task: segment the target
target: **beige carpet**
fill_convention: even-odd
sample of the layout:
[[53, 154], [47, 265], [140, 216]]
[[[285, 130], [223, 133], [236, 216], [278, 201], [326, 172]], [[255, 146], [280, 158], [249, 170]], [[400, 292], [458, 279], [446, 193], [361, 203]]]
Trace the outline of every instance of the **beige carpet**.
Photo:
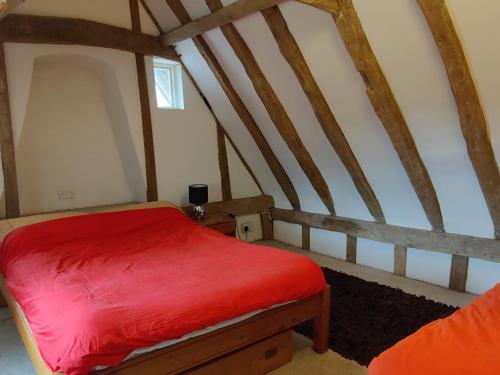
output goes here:
[[362, 375], [366, 374], [366, 368], [351, 360], [346, 359], [331, 350], [324, 354], [320, 355], [316, 353], [312, 350], [312, 341], [303, 336], [296, 334], [294, 337], [294, 357], [292, 362], [270, 373], [272, 375], [297, 375], [301, 374], [314, 375]]
[[[445, 288], [398, 276], [382, 271], [349, 263], [322, 255], [304, 251], [295, 247], [274, 241], [264, 242], [260, 240], [259, 244], [268, 245], [303, 254], [312, 258], [320, 265], [356, 276], [369, 281], [374, 281], [386, 285], [400, 288], [409, 293], [417, 295], [423, 295], [435, 301], [462, 306], [475, 297], [470, 294], [455, 292]], [[272, 375], [293, 375], [297, 374], [316, 375], [357, 375], [366, 373], [366, 368], [353, 361], [347, 360], [331, 350], [321, 356], [312, 350], [312, 344], [310, 340], [300, 335], [294, 335], [294, 341], [295, 353], [293, 361], [284, 367], [272, 372]], [[0, 309], [0, 375], [34, 375], [35, 372], [7, 309]]]

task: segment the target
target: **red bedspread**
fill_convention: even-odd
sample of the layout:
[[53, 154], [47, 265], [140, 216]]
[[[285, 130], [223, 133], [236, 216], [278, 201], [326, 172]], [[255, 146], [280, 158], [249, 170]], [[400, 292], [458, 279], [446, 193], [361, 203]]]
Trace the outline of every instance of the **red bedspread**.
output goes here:
[[310, 296], [321, 291], [326, 283], [319, 267], [307, 258], [271, 248], [250, 245], [205, 228], [193, 222], [177, 209], [167, 208], [150, 209], [72, 217], [28, 226], [18, 229], [7, 236], [0, 251], [0, 265], [8, 288], [23, 309], [43, 357], [51, 369], [69, 374], [85, 374], [95, 366], [115, 366], [135, 349], [154, 345], [250, 312]]

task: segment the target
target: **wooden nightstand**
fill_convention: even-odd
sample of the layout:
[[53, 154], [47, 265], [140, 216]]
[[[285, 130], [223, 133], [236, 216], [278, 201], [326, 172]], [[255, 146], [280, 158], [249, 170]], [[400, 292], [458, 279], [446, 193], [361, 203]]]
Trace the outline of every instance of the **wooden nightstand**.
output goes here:
[[[199, 223], [207, 227], [215, 230], [230, 236], [236, 237], [236, 218], [232, 215], [228, 213], [219, 211], [220, 212], [207, 212], [203, 220], [195, 220]], [[193, 218], [190, 214], [189, 217]]]

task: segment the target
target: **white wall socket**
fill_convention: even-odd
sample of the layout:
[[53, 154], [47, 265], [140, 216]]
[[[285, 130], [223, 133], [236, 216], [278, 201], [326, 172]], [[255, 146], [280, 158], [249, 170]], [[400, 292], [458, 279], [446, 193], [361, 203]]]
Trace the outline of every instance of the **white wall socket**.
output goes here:
[[61, 200], [65, 200], [74, 199], [76, 194], [74, 190], [59, 190], [58, 193], [58, 199]]
[[[243, 234], [253, 232], [253, 223], [251, 222], [245, 222], [240, 224], [240, 232], [243, 236]], [[247, 229], [246, 231], [244, 230]]]

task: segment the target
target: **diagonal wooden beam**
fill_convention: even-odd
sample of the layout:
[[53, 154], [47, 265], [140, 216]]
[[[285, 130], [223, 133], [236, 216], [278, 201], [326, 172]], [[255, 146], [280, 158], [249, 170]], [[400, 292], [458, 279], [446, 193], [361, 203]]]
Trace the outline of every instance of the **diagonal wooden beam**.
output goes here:
[[222, 198], [224, 201], [228, 200], [232, 200], [231, 186], [228, 161], [225, 140], [225, 133], [220, 123], [216, 121], [217, 140], [218, 148], [218, 158], [221, 177], [221, 182]]
[[142, 5], [144, 9], [155, 26], [160, 34], [163, 32], [162, 28], [157, 19], [154, 15], [150, 8], [146, 2], [145, 0], [140, 0], [140, 2]]
[[0, 21], [0, 41], [16, 43], [49, 44], [81, 45], [115, 49], [130, 52], [161, 57], [173, 60], [179, 60], [178, 56], [173, 48], [167, 48], [162, 45], [158, 38], [123, 28], [81, 19], [57, 17], [24, 15], [10, 14]]
[[14, 141], [12, 128], [8, 85], [4, 47], [4, 43], [0, 42], [0, 148], [4, 181], [4, 186], [6, 213], [6, 218], [15, 218], [20, 216], [20, 209], [17, 176]]
[[297, 1], [305, 4], [310, 5], [319, 9], [325, 11], [329, 13], [336, 14], [339, 12], [339, 6], [336, 0], [297, 0]]
[[[228, 24], [221, 27], [223, 33], [243, 66], [255, 89], [276, 127], [306, 175], [322, 201], [331, 214], [335, 214], [334, 203], [327, 184], [302, 141], [293, 124], [274, 90], [262, 71], [254, 57], [250, 49], [233, 24]], [[206, 0], [207, 4], [212, 12], [216, 11], [222, 7], [220, 0]]]
[[[145, 63], [145, 56], [139, 53], [135, 53], [141, 111], [145, 160], [146, 176], [146, 182], [147, 188], [146, 195], [148, 201], [158, 201], [158, 193], [155, 156], [151, 114], [146, 70]], [[129, 0], [130, 12], [131, 12], [132, 32], [140, 33], [141, 29], [139, 9], [139, 5], [138, 0]]]
[[488, 131], [488, 126], [474, 82], [463, 49], [444, 0], [417, 0], [427, 21], [442, 58], [456, 103], [460, 119], [461, 128], [467, 147], [468, 154], [473, 166], [487, 204], [494, 226], [495, 238], [500, 239], [500, 172], [492, 147]]
[[229, 5], [219, 9], [206, 16], [200, 18], [193, 21], [190, 21], [177, 28], [162, 34], [161, 38], [165, 45], [171, 45], [180, 41], [194, 37], [212, 29], [225, 25], [251, 14], [283, 2], [285, 0], [239, 0]]
[[445, 231], [439, 201], [428, 172], [420, 156], [413, 138], [410, 132], [404, 117], [366, 36], [359, 18], [351, 0], [336, 0], [339, 7], [338, 13], [332, 13], [337, 28], [347, 50], [351, 57], [356, 68], [364, 80], [368, 97], [376, 113], [387, 132], [418, 197], [429, 221], [434, 230]]
[[[273, 174], [290, 203], [294, 209], [300, 209], [300, 204], [298, 195], [289, 177], [286, 173], [254, 119], [229, 80], [222, 67], [206, 42], [202, 36], [195, 36], [193, 41], [198, 50], [207, 63], [231, 103], [233, 107], [257, 145], [270, 168]], [[181, 23], [186, 23], [191, 20], [189, 15], [180, 0], [165, 0]]]
[[310, 70], [305, 59], [282, 14], [278, 7], [274, 7], [261, 11], [276, 40], [282, 54], [292, 68], [306, 95], [325, 134], [353, 180], [355, 186], [375, 220], [379, 222], [386, 222], [380, 205], [355, 156], [343, 132]]

